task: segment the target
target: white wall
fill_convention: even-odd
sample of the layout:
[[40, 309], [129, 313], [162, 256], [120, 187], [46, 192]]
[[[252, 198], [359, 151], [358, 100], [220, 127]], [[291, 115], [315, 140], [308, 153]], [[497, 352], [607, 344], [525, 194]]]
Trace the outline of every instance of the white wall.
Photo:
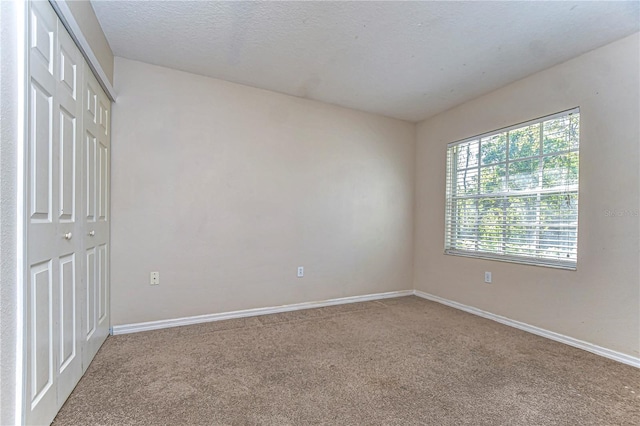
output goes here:
[[[115, 68], [115, 89], [119, 96], [113, 108], [112, 159], [112, 276], [112, 325], [116, 325], [397, 290], [412, 288], [413, 217], [415, 124], [266, 91], [116, 57]], [[149, 286], [149, 271], [160, 271], [160, 286]], [[296, 266], [305, 266], [305, 278], [296, 278]]]
[[0, 406], [0, 425], [10, 425], [18, 421], [15, 415], [16, 399], [15, 390], [16, 383], [18, 327], [17, 278], [17, 179], [18, 119], [18, 63], [17, 50], [19, 33], [16, 18], [16, 8], [23, 7], [22, 2], [0, 1], [0, 48], [2, 55], [0, 62], [0, 233]]
[[[640, 253], [639, 200], [640, 95], [639, 36], [636, 34], [519, 81], [431, 118], [419, 124], [417, 133], [415, 271], [415, 288], [442, 297], [634, 356], [640, 356]], [[579, 240], [577, 272], [443, 255], [446, 143], [570, 108], [579, 105], [581, 116]], [[493, 271], [493, 285], [483, 284], [483, 271]], [[631, 211], [619, 217], [608, 217], [607, 211]]]

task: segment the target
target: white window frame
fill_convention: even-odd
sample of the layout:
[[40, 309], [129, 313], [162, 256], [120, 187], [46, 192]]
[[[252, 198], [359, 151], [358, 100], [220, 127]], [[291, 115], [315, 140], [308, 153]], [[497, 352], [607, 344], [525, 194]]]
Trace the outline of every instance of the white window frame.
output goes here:
[[[445, 207], [445, 242], [444, 253], [450, 255], [496, 260], [529, 265], [542, 266], [573, 270], [577, 270], [578, 221], [579, 210], [576, 214], [575, 233], [575, 259], [567, 260], [540, 256], [508, 254], [477, 250], [464, 250], [454, 247], [457, 233], [453, 210], [454, 206], [453, 199], [471, 199], [504, 198], [517, 195], [509, 189], [509, 163], [525, 159], [539, 159], [540, 169], [544, 158], [575, 153], [579, 156], [579, 137], [577, 147], [563, 151], [544, 154], [543, 140], [541, 135], [539, 155], [519, 158], [509, 160], [509, 140], [507, 136], [505, 161], [482, 165], [482, 139], [516, 130], [540, 123], [541, 134], [543, 130], [543, 122], [575, 114], [580, 114], [579, 107], [574, 108], [495, 130], [457, 141], [448, 144], [446, 154], [446, 184]], [[456, 197], [454, 194], [457, 183], [457, 175], [456, 160], [451, 153], [452, 148], [459, 145], [463, 145], [478, 140], [477, 167], [478, 195], [467, 195]], [[493, 166], [504, 166], [506, 170], [506, 187], [503, 191], [487, 193], [480, 193], [481, 169]], [[551, 191], [542, 188], [542, 179], [539, 179], [539, 187], [535, 190], [528, 190], [536, 193], [538, 198], [545, 193], [557, 193], [557, 190]], [[577, 198], [579, 195], [579, 182], [567, 192], [574, 192]], [[540, 222], [536, 222], [538, 227], [545, 225]]]

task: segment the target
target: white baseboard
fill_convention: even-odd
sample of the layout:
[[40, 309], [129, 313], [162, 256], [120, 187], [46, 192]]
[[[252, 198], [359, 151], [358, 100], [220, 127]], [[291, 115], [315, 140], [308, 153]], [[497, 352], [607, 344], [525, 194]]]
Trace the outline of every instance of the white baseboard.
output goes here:
[[413, 295], [448, 306], [525, 331], [584, 350], [640, 369], [640, 358], [632, 356], [554, 332], [498, 315], [473, 307], [417, 290], [404, 290], [390, 292], [340, 298], [270, 307], [249, 309], [236, 311], [179, 318], [113, 326], [110, 334], [117, 335], [182, 326], [231, 319], [249, 317], [345, 304], [385, 299]]
[[602, 356], [625, 364], [640, 368], [640, 358], [629, 355], [609, 349], [587, 342], [544, 329], [498, 315], [469, 306], [434, 295], [417, 290], [414, 290], [414, 294], [419, 297], [436, 302], [488, 319], [559, 342]]
[[179, 318], [113, 326], [110, 334], [117, 335], [168, 328], [231, 319], [264, 315], [322, 307], [392, 298], [414, 295], [414, 290], [404, 290], [389, 292], [339, 298], [320, 301], [308, 302], [270, 307], [249, 309], [236, 311]]

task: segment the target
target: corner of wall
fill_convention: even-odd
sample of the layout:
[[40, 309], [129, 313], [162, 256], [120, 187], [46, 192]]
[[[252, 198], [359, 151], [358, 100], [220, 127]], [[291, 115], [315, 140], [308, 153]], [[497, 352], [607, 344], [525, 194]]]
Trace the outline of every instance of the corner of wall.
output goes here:
[[421, 122], [413, 122], [413, 168], [412, 172], [413, 176], [412, 180], [413, 182], [412, 218], [411, 229], [412, 227], [412, 238], [411, 245], [412, 249], [411, 254], [411, 290], [417, 290], [416, 273], [416, 263], [417, 221], [417, 202], [418, 192], [417, 194], [418, 184], [417, 178], [418, 170], [418, 160], [417, 156], [418, 144], [418, 127]]
[[[634, 357], [638, 357], [639, 296], [638, 243], [639, 227], [637, 217], [632, 216], [639, 204], [637, 164], [640, 159], [638, 143], [640, 129], [637, 119], [640, 108], [638, 78], [640, 33], [636, 33], [536, 73], [429, 118], [417, 124], [414, 259], [414, 288], [436, 296]], [[445, 155], [447, 143], [577, 106], [581, 107], [580, 186], [580, 226], [578, 270], [569, 272], [548, 268], [443, 255], [445, 199]], [[494, 281], [491, 286], [481, 286], [483, 271], [493, 271]], [[632, 213], [613, 219], [607, 212], [615, 209]]]

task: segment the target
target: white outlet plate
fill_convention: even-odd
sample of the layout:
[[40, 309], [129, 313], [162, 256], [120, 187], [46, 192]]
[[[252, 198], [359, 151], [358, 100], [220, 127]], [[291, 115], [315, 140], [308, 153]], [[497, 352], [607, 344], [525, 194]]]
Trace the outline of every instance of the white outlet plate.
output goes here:
[[159, 285], [159, 272], [150, 272], [150, 276], [149, 283], [151, 285]]
[[487, 283], [491, 283], [492, 281], [492, 273], [487, 271], [486, 270], [484, 277], [484, 282]]
[[303, 277], [304, 275], [304, 268], [303, 266], [299, 266], [297, 269], [297, 277]]

